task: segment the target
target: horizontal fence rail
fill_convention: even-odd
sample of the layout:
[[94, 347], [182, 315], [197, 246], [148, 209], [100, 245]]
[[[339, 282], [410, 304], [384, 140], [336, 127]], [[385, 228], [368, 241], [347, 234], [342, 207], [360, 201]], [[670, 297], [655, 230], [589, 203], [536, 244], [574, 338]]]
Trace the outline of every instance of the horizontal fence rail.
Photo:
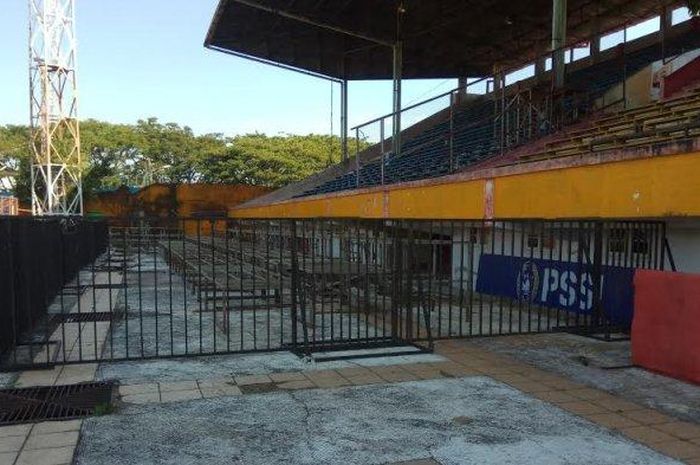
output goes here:
[[26, 219], [15, 222], [1, 221], [0, 268], [18, 271], [13, 279], [3, 278], [2, 366], [6, 369], [53, 364], [279, 350], [307, 353], [358, 348], [410, 345], [430, 347], [435, 339], [561, 331], [609, 335], [629, 328], [633, 308], [632, 279], [635, 268], [663, 269], [665, 224], [656, 222], [501, 220], [486, 221], [436, 220], [287, 219], [143, 219], [75, 220], [68, 226], [57, 220]]

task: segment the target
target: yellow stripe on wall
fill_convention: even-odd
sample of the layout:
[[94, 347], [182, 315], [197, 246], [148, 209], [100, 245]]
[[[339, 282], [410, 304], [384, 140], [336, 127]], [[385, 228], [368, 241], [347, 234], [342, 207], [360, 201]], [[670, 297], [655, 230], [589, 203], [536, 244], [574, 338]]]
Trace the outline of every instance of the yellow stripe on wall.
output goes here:
[[[497, 218], [575, 218], [590, 217], [613, 218], [700, 216], [700, 151], [689, 154], [663, 156], [587, 166], [565, 168], [497, 177], [493, 181], [493, 215]], [[250, 208], [241, 207], [230, 210], [233, 217], [331, 217], [467, 219], [484, 219], [486, 207], [484, 179], [429, 185], [395, 186], [358, 193], [350, 192], [318, 199], [298, 199], [281, 203]]]

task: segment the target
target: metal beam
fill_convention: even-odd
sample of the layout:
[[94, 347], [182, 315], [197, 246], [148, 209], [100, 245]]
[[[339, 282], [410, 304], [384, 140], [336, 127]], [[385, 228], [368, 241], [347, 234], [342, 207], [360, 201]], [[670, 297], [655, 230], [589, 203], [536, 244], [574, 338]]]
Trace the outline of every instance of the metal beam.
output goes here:
[[229, 49], [214, 45], [205, 45], [205, 48], [237, 57], [263, 64], [280, 68], [313, 77], [327, 80], [339, 83], [342, 83], [342, 80], [331, 76], [315, 72], [273, 61]]
[[558, 88], [563, 87], [565, 75], [565, 52], [563, 48], [566, 44], [567, 16], [567, 0], [553, 0], [552, 13], [552, 37], [551, 50], [553, 51], [552, 62], [552, 66], [554, 82], [554, 87]]
[[348, 159], [348, 146], [347, 142], [348, 128], [348, 80], [342, 80], [341, 85], [341, 142], [342, 160], [345, 161]]
[[397, 7], [396, 16], [396, 42], [393, 47], [393, 106], [392, 131], [392, 151], [396, 157], [401, 156], [401, 111], [402, 83], [403, 53], [403, 16], [405, 12], [403, 1], [400, 1]]
[[392, 150], [395, 156], [400, 156], [401, 152], [401, 98], [402, 90], [401, 86], [402, 82], [402, 42], [399, 40], [393, 49], [393, 107], [392, 130]]

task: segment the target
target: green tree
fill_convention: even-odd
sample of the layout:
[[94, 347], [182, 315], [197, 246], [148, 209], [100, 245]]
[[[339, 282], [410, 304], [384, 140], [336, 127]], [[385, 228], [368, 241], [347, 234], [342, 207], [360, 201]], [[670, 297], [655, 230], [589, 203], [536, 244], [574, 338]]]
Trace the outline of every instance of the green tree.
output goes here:
[[[304, 136], [292, 135], [267, 136], [263, 134], [255, 133], [235, 137], [229, 140], [228, 149], [223, 153], [215, 154], [207, 159], [202, 166], [202, 178], [209, 182], [230, 182], [271, 187], [280, 187], [305, 178], [339, 161], [341, 156], [341, 140], [336, 136], [329, 136], [309, 134]], [[363, 141], [360, 148], [365, 148], [368, 144]]]
[[[226, 138], [220, 134], [195, 135], [189, 127], [171, 123], [161, 123], [154, 117], [131, 124], [114, 124], [90, 119], [81, 122], [81, 152], [83, 163], [83, 186], [86, 197], [103, 189], [113, 189], [122, 185], [143, 186], [156, 182], [165, 183], [191, 183], [196, 182], [239, 183], [277, 187], [303, 179], [339, 161], [341, 150], [340, 138], [334, 136], [314, 135], [286, 135], [268, 136], [258, 133]], [[30, 190], [30, 159], [28, 147], [28, 129], [24, 126], [0, 126], [0, 166], [15, 173], [16, 184], [15, 193], [23, 199], [28, 201]], [[354, 148], [356, 144], [352, 140], [350, 146]], [[361, 148], [368, 146], [363, 140]]]

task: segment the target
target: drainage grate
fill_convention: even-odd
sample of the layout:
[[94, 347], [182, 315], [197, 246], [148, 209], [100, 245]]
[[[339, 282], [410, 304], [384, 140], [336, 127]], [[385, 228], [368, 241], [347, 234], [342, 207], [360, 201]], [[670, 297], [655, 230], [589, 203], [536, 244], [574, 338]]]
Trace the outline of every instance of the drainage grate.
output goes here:
[[74, 313], [58, 314], [53, 317], [54, 323], [60, 324], [61, 323], [77, 323], [88, 322], [111, 321], [118, 318], [114, 312], [85, 312], [83, 313]]
[[109, 411], [112, 402], [114, 382], [95, 382], [70, 385], [11, 389], [0, 389], [0, 426], [48, 420], [64, 420], [80, 418]]

